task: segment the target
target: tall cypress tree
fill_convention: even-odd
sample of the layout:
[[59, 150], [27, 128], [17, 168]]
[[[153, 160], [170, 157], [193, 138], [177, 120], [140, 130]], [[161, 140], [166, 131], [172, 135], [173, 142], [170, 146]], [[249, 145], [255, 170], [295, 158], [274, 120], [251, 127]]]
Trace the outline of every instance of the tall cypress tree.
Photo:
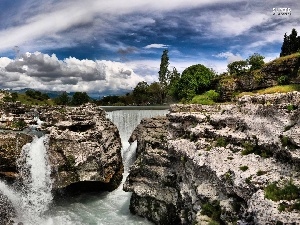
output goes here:
[[[158, 72], [159, 74], [159, 80], [162, 91], [161, 90], [162, 96], [161, 98], [163, 102], [164, 101], [166, 97], [166, 90], [169, 83], [169, 72], [168, 68], [169, 64], [168, 49], [164, 50], [162, 56], [161, 55], [160, 71]], [[163, 103], [162, 101], [161, 103]]]
[[297, 32], [293, 27], [291, 34], [289, 36], [291, 46], [290, 47], [290, 52], [291, 52], [290, 54], [297, 52], [299, 49], [298, 50], [297, 36]]
[[281, 49], [280, 57], [292, 54], [298, 52], [300, 49], [300, 37], [296, 35], [298, 34], [297, 33], [296, 29], [293, 28], [291, 33], [288, 37], [285, 32], [284, 39]]
[[169, 64], [168, 49], [164, 50], [162, 55], [161, 58], [160, 71], [158, 72], [159, 74], [159, 81], [161, 85], [161, 86], [165, 88], [167, 86], [168, 82], [168, 76], [169, 72], [168, 68]]
[[281, 49], [280, 57], [287, 55], [288, 55], [289, 49], [289, 38], [285, 32], [284, 37], [284, 39]]

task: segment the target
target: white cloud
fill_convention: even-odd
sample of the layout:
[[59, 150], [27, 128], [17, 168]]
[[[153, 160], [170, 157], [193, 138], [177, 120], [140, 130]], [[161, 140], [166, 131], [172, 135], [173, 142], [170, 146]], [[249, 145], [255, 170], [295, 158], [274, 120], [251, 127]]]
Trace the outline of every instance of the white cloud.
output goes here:
[[227, 63], [231, 63], [235, 61], [239, 61], [244, 59], [242, 57], [240, 54], [236, 54], [236, 55], [231, 52], [227, 52], [229, 51], [225, 52], [222, 52], [216, 55], [214, 55], [215, 57], [220, 58], [225, 58], [227, 59]]
[[2, 67], [6, 67], [12, 60], [10, 58], [6, 57], [0, 57], [0, 69]]
[[[0, 58], [0, 87], [5, 87], [19, 89], [29, 87], [31, 88], [60, 91], [60, 90], [71, 91], [104, 92], [108, 90], [130, 90], [139, 82], [145, 80], [143, 76], [136, 74], [130, 66], [124, 63], [104, 60], [82, 60], [72, 57], [67, 58], [63, 60], [59, 60], [55, 54], [49, 55], [38, 52], [22, 54], [20, 59], [13, 60], [4, 57]], [[147, 82], [150, 78], [151, 74], [146, 78]]]
[[151, 44], [149, 45], [148, 45], [144, 47], [145, 49], [158, 48], [168, 48], [169, 46], [170, 45], [160, 44]]
[[218, 17], [213, 17], [215, 18], [212, 24], [212, 29], [215, 33], [219, 33], [221, 36], [225, 37], [237, 36], [242, 34], [254, 27], [266, 23], [270, 16], [266, 14], [262, 13], [259, 13], [253, 12], [247, 15], [238, 15], [236, 16], [231, 14], [227, 14], [221, 15]]

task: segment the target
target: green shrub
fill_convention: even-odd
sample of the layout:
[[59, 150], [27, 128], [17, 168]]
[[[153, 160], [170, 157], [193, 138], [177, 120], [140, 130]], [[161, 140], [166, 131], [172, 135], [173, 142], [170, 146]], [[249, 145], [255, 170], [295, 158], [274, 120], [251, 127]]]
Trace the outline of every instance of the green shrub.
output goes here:
[[175, 88], [176, 96], [179, 99], [186, 98], [184, 99], [190, 100], [196, 95], [208, 90], [212, 87], [212, 83], [215, 76], [216, 76], [215, 72], [208, 68], [200, 64], [196, 64], [198, 65], [193, 65], [187, 68], [183, 71], [181, 76]]
[[287, 109], [289, 112], [293, 110], [294, 110], [294, 106], [290, 104], [288, 106], [287, 104]]
[[280, 85], [284, 85], [289, 84], [289, 80], [288, 76], [284, 75], [282, 76], [280, 76], [277, 80], [278, 84]]
[[250, 176], [246, 178], [245, 181], [247, 184], [251, 184], [252, 176]]
[[252, 154], [253, 153], [260, 156], [264, 158], [270, 157], [274, 154], [273, 153], [271, 149], [263, 149], [259, 148], [257, 144], [253, 144], [253, 143], [246, 141], [248, 142], [244, 142], [242, 145], [244, 148], [244, 150], [242, 150], [241, 154], [244, 155]]
[[284, 202], [280, 203], [278, 209], [280, 212], [285, 211], [300, 210], [300, 200], [298, 200], [295, 203], [291, 204], [291, 205], [286, 202]]
[[18, 129], [19, 130], [23, 130], [27, 125], [25, 121], [23, 120], [19, 120], [14, 122], [13, 121], [12, 127]]
[[206, 203], [201, 206], [201, 213], [202, 215], [206, 215], [216, 221], [220, 221], [221, 210], [220, 203], [217, 201], [212, 202], [214, 203]]
[[213, 220], [209, 222], [208, 225], [218, 225], [221, 224]]
[[292, 140], [288, 139], [290, 138], [286, 136], [281, 136], [280, 141], [281, 139], [281, 143], [283, 147], [287, 147], [292, 150], [294, 150], [299, 147], [290, 141]]
[[213, 104], [218, 100], [220, 96], [219, 93], [213, 90], [210, 90], [201, 95], [197, 95], [192, 98], [191, 103], [194, 104], [213, 105], [211, 104]]
[[193, 104], [198, 104], [207, 105], [211, 105], [215, 104], [215, 102], [207, 97], [208, 96], [202, 95], [197, 95], [194, 97], [193, 98], [191, 102]]
[[226, 147], [227, 145], [227, 143], [225, 139], [223, 138], [225, 137], [220, 137], [218, 138], [217, 138], [216, 142], [216, 146], [219, 147]]
[[267, 171], [258, 170], [256, 174], [258, 176], [259, 176], [263, 175], [267, 173]]
[[241, 145], [245, 148], [244, 149], [241, 153], [243, 154], [241, 155], [247, 155], [253, 153], [254, 153], [255, 149], [254, 150], [254, 145], [250, 142], [245, 142]]
[[293, 184], [292, 180], [289, 180], [283, 187], [279, 187], [278, 188], [277, 183], [272, 183], [270, 184], [264, 189], [265, 193], [265, 197], [274, 201], [285, 200], [293, 200], [299, 198], [300, 198], [300, 188]]
[[244, 171], [248, 170], [249, 167], [247, 166], [240, 166], [240, 168], [239, 166], [240, 170]]

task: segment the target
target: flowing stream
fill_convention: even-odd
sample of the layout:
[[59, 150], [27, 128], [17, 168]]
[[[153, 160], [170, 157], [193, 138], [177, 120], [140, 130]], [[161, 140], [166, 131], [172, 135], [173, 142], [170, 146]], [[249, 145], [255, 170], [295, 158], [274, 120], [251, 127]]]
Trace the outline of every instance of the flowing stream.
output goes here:
[[143, 218], [131, 214], [129, 210], [129, 205], [131, 193], [127, 193], [122, 190], [124, 182], [128, 174], [129, 167], [134, 159], [135, 154], [136, 142], [131, 145], [127, 141], [135, 128], [140, 122], [142, 118], [148, 118], [160, 115], [166, 115], [167, 109], [144, 110], [135, 109], [119, 109], [114, 111], [110, 109], [106, 116], [118, 127], [122, 141], [122, 154], [125, 170], [122, 183], [117, 189], [111, 192], [106, 192], [94, 194], [82, 194], [76, 197], [70, 197], [52, 202], [51, 189], [50, 170], [47, 159], [47, 136], [35, 138], [33, 142], [24, 147], [18, 164], [21, 173], [25, 174], [24, 186], [21, 191], [16, 192], [13, 188], [0, 181], [0, 191], [10, 199], [17, 211], [16, 225], [20, 220], [25, 225], [35, 225], [37, 224], [54, 225], [142, 225], [153, 224]]

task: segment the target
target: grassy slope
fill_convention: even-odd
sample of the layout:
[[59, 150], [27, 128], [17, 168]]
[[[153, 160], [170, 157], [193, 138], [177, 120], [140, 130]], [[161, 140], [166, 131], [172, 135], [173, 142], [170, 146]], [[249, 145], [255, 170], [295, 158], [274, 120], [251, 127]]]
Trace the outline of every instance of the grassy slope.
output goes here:
[[[238, 94], [237, 97], [240, 97], [246, 95], [251, 95], [266, 94], [281, 93], [285, 93], [295, 91], [300, 91], [300, 84], [292, 84], [288, 85], [279, 85], [271, 87], [264, 89], [256, 90], [252, 92], [243, 92]], [[300, 52], [286, 56], [277, 58], [274, 60], [265, 64], [265, 66], [272, 65], [277, 65], [285, 63], [288, 60], [294, 58], [300, 58]], [[259, 70], [255, 72], [260, 72], [260, 70]], [[298, 73], [299, 75], [299, 71], [300, 71], [299, 69]]]
[[243, 92], [237, 95], [237, 97], [241, 97], [245, 95], [255, 95], [264, 94], [281, 93], [285, 93], [295, 91], [300, 91], [300, 84], [292, 84], [288, 85], [280, 85], [271, 87], [264, 89], [257, 90], [252, 92]]
[[54, 105], [54, 104], [53, 100], [50, 99], [42, 101], [40, 100], [34, 99], [30, 97], [25, 94], [18, 94], [18, 98], [17, 101], [19, 101], [23, 104], [28, 105]]

